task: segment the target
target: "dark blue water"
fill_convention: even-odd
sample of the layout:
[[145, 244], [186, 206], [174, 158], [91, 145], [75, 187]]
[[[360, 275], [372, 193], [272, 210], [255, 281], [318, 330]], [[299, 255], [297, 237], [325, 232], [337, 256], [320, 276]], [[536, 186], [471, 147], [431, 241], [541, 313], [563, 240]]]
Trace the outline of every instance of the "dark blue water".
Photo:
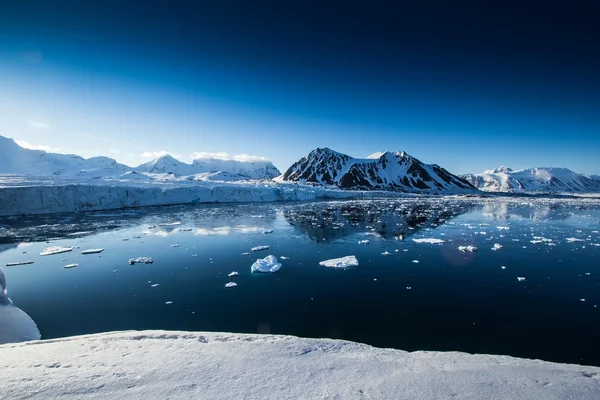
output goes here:
[[[600, 365], [600, 289], [600, 202], [589, 200], [497, 200], [421, 199], [249, 205], [211, 205], [40, 217], [0, 219], [0, 262], [7, 276], [10, 298], [35, 320], [45, 338], [127, 329], [166, 329], [272, 333], [349, 339], [377, 346], [414, 350], [449, 350], [510, 355], [554, 361]], [[250, 274], [251, 263], [272, 253], [284, 264], [275, 274]], [[321, 267], [319, 261], [355, 254], [360, 266], [343, 270]], [[42, 257], [39, 251], [51, 245], [77, 246], [73, 252]], [[140, 256], [154, 257], [154, 264], [128, 265], [128, 259]], [[412, 239], [441, 238], [442, 244], [417, 243]], [[13, 267], [3, 267], [9, 262], [32, 260], [35, 264]], [[81, 255], [82, 249], [105, 248], [101, 254]], [[458, 246], [476, 245], [478, 252], [460, 252]], [[268, 251], [250, 252], [252, 246], [269, 245]], [[78, 268], [63, 269], [69, 263], [80, 263]], [[225, 289], [226, 282], [236, 282], [239, 286]], [[238, 270], [238, 276], [229, 278], [227, 274]], [[367, 240], [371, 243], [358, 245], [358, 240]], [[503, 247], [491, 250], [496, 243]]]

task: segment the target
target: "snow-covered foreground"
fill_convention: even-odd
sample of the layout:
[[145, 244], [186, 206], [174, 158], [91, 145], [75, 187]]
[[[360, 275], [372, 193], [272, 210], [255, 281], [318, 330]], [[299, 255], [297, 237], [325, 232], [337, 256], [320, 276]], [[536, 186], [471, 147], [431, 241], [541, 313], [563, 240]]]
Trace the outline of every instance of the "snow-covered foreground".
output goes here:
[[60, 179], [50, 180], [46, 178], [3, 176], [0, 180], [0, 216], [28, 214], [43, 214], [128, 208], [134, 207], [223, 202], [263, 202], [286, 201], [305, 201], [321, 199], [352, 199], [386, 197], [408, 197], [416, 195], [381, 191], [355, 191], [313, 186], [294, 183], [280, 183], [264, 181], [229, 182], [188, 182], [184, 181], [168, 182], [150, 182], [140, 183], [130, 180], [108, 179], [88, 181]]
[[463, 353], [415, 352], [376, 348], [358, 343], [326, 339], [308, 339], [286, 336], [191, 332], [142, 331], [109, 333], [0, 346], [0, 379], [2, 386], [0, 397], [8, 399], [122, 399], [186, 399], [195, 398], [218, 399], [305, 399], [320, 398], [343, 399], [503, 399], [572, 399], [583, 400], [600, 398], [600, 368], [521, 359], [504, 356], [472, 355]]

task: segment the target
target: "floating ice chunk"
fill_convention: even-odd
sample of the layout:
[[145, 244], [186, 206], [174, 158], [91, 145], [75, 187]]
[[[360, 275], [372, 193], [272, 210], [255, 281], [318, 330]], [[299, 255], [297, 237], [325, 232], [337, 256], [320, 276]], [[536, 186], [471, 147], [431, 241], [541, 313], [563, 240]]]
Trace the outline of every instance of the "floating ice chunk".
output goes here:
[[152, 284], [151, 287], [157, 287], [160, 285], [158, 284]]
[[262, 259], [257, 260], [251, 267], [251, 272], [255, 272], [272, 273], [277, 272], [282, 266], [282, 264], [278, 262], [277, 257], [270, 255]]
[[72, 264], [68, 264], [64, 266], [65, 269], [74, 268], [79, 266], [79, 264], [78, 263], [74, 263]]
[[172, 244], [171, 247], [179, 247], [179, 244]]
[[583, 298], [580, 299], [581, 302], [585, 302], [586, 300]]
[[527, 279], [524, 277], [517, 277], [517, 279], [519, 282], [524, 281]]
[[269, 247], [268, 245], [264, 246], [258, 246], [251, 248], [251, 251], [255, 252], [260, 251], [266, 250], [270, 248]]
[[589, 276], [590, 274], [591, 273], [587, 272], [584, 274]]
[[459, 246], [458, 249], [463, 252], [475, 252], [477, 251], [477, 247], [470, 245], [466, 246]]
[[497, 243], [496, 242], [492, 248], [493, 251], [496, 251], [502, 248], [503, 246], [501, 244]]
[[228, 274], [229, 277], [237, 276], [240, 274], [236, 271], [234, 271]]
[[412, 240], [417, 243], [421, 243], [438, 244], [444, 243], [445, 241], [441, 239], [433, 238], [413, 238]]
[[132, 265], [136, 264], [137, 263], [152, 264], [154, 261], [152, 257], [139, 257], [135, 258], [129, 259], [129, 264]]
[[282, 260], [288, 260], [289, 258], [290, 257], [282, 256], [279, 258]]
[[357, 258], [353, 255], [347, 256], [339, 258], [326, 260], [319, 263], [319, 265], [332, 268], [342, 268], [357, 267], [359, 264]]
[[501, 266], [501, 269], [504, 269], [502, 270], [506, 269], [506, 266]]
[[420, 261], [418, 260], [412, 260], [412, 263], [420, 263]]
[[171, 301], [166, 301], [165, 304], [168, 305], [169, 305], [174, 303]]
[[510, 230], [510, 227], [506, 226], [497, 226], [497, 229], [502, 231], [502, 230], [506, 231]]
[[359, 246], [361, 244], [368, 244], [371, 242], [368, 240], [359, 240], [358, 242]]
[[182, 223], [180, 222], [173, 222], [171, 223], [165, 223], [159, 224], [159, 226], [164, 227], [175, 226], [182, 225]]
[[198, 257], [198, 254], [193, 254], [190, 256], [194, 257]]
[[32, 261], [24, 261], [20, 262], [10, 262], [6, 263], [6, 266], [9, 267], [14, 266], [18, 266], [31, 264], [35, 263]]
[[241, 256], [248, 256], [251, 254], [247, 252], [245, 252], [241, 254], [243, 255]]
[[40, 252], [40, 256], [45, 256], [63, 253], [72, 251], [74, 247], [64, 246], [51, 246], [44, 249]]
[[382, 255], [386, 256], [389, 255], [393, 254], [387, 251], [386, 251], [382, 253]]
[[226, 286], [224, 287], [229, 288], [237, 286], [237, 283], [233, 282], [229, 282], [224, 285]]
[[96, 248], [98, 249], [90, 249], [82, 251], [81, 254], [86, 255], [91, 254], [95, 254], [100, 253], [105, 249], [101, 248]]
[[407, 290], [411, 290], [413, 288], [409, 286], [406, 287]]
[[274, 232], [273, 230], [267, 230], [263, 231], [263, 234], [270, 234]]
[[582, 242], [585, 240], [581, 239], [572, 237], [568, 238], [566, 238], [566, 241], [570, 243], [577, 242]]

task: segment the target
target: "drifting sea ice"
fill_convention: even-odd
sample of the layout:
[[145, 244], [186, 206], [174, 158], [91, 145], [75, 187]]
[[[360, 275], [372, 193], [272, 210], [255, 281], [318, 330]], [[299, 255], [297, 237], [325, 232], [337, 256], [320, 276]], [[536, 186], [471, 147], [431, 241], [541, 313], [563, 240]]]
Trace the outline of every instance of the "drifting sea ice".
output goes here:
[[101, 248], [96, 248], [98, 249], [91, 249], [85, 250], [81, 252], [82, 255], [95, 254], [100, 253], [105, 249]]
[[229, 277], [237, 276], [240, 274], [236, 271], [234, 271], [228, 274]]
[[237, 283], [233, 282], [229, 282], [224, 285], [226, 286], [224, 287], [229, 288], [237, 286]]
[[503, 246], [501, 244], [497, 243], [496, 242], [492, 248], [493, 251], [496, 251], [502, 248]]
[[152, 257], [136, 257], [138, 258], [133, 258], [128, 261], [130, 265], [133, 265], [137, 263], [152, 264], [154, 263], [154, 261]]
[[359, 265], [358, 261], [354, 255], [350, 255], [352, 256], [347, 256], [339, 258], [326, 260], [319, 262], [319, 265], [331, 268], [343, 268], [356, 267]]
[[261, 251], [269, 249], [269, 246], [267, 245], [263, 246], [258, 246], [251, 248], [251, 251], [255, 252], [260, 251]]
[[413, 238], [412, 240], [417, 243], [421, 243], [438, 244], [445, 243], [445, 241], [441, 239], [433, 238]]
[[527, 279], [524, 277], [517, 277], [517, 279], [519, 282], [524, 281]]
[[463, 252], [475, 252], [477, 251], [477, 247], [470, 245], [466, 246], [459, 246], [458, 249], [459, 250]]
[[35, 263], [32, 261], [23, 261], [21, 262], [10, 262], [6, 263], [7, 268], [8, 267], [15, 266], [19, 266], [31, 264]]
[[368, 244], [371, 242], [368, 240], [359, 240], [358, 242], [359, 246], [361, 244]]
[[45, 256], [63, 253], [67, 252], [71, 252], [73, 249], [73, 247], [65, 246], [51, 246], [46, 248], [45, 248], [40, 252], [40, 256]]
[[63, 267], [63, 268], [67, 269], [74, 268], [78, 267], [79, 265], [78, 263], [74, 263], [72, 264], [68, 264]]
[[251, 267], [251, 272], [272, 273], [277, 272], [282, 266], [282, 264], [278, 262], [277, 258], [273, 255], [269, 255], [263, 259], [260, 259], [253, 263]]

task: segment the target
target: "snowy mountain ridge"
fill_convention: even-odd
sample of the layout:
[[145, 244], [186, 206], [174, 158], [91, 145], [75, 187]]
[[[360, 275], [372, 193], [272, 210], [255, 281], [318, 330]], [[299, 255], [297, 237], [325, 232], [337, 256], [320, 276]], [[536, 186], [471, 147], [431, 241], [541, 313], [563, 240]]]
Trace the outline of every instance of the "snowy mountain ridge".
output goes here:
[[327, 148], [317, 148], [295, 163], [281, 176], [276, 180], [331, 185], [346, 189], [388, 190], [410, 192], [449, 193], [473, 193], [478, 192], [471, 184], [463, 179], [452, 174], [435, 164], [430, 165], [424, 163], [404, 152], [377, 152], [364, 159], [354, 158]]
[[591, 193], [600, 192], [600, 180], [598, 176], [586, 175], [574, 172], [566, 168], [548, 167], [539, 167], [519, 170], [515, 170], [505, 167], [501, 167], [491, 170], [487, 170], [479, 174], [472, 174], [464, 175], [463, 178], [482, 191], [491, 192], [532, 193]]

